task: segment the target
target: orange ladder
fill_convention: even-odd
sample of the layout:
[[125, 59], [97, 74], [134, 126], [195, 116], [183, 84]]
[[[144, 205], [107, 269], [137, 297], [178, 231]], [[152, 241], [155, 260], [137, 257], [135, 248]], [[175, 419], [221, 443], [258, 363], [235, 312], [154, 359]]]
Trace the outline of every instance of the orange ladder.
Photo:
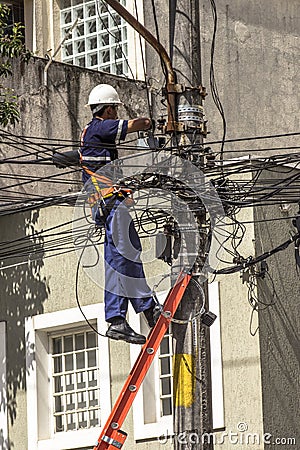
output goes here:
[[162, 312], [157, 322], [149, 334], [146, 342], [143, 346], [137, 359], [118, 397], [110, 415], [100, 434], [98, 441], [92, 450], [110, 450], [121, 449], [128, 435], [120, 429], [127, 415], [135, 397], [148, 371], [163, 338], [165, 334], [189, 283], [192, 275], [188, 274], [180, 274], [174, 286], [170, 290], [164, 303]]

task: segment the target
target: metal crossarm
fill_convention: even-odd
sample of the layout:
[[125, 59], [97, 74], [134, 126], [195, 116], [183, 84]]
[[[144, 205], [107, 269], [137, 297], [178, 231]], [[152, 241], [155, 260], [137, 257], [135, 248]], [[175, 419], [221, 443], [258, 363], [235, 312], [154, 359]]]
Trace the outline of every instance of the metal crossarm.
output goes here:
[[127, 435], [120, 429], [127, 415], [135, 397], [149, 369], [162, 340], [169, 326], [171, 320], [177, 309], [191, 278], [191, 274], [180, 274], [175, 284], [168, 294], [164, 304], [162, 312], [157, 322], [151, 331], [146, 342], [143, 346], [139, 355], [118, 397], [111, 413], [107, 421], [102, 430], [97, 443], [93, 450], [111, 450], [120, 449], [124, 443]]

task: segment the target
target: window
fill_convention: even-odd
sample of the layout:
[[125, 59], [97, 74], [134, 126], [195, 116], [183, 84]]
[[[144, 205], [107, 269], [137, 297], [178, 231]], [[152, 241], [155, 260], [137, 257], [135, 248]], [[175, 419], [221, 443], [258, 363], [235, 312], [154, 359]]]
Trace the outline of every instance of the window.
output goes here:
[[168, 330], [161, 343], [158, 355], [159, 361], [160, 393], [159, 391], [160, 401], [160, 406], [161, 416], [167, 416], [172, 414], [172, 399], [173, 395], [172, 388], [173, 383], [172, 382], [172, 335], [170, 330]]
[[[161, 343], [158, 351], [138, 393], [133, 404], [134, 432], [134, 437], [136, 440], [157, 437], [161, 435], [163, 431], [168, 430], [168, 434], [173, 434], [172, 401], [173, 392], [172, 373], [172, 337], [171, 326], [165, 335]], [[129, 306], [129, 320], [134, 330], [138, 331], [147, 336], [149, 329], [142, 315], [136, 315]], [[131, 364], [133, 365], [139, 353], [139, 349], [134, 346], [130, 346]], [[162, 303], [166, 296], [167, 292], [163, 292], [159, 294], [159, 299]]]
[[[119, 75], [128, 75], [128, 66], [127, 62], [128, 54], [128, 50], [127, 27], [125, 21], [101, 0], [61, 0], [61, 25], [62, 39], [67, 38], [63, 44], [62, 53], [62, 58], [63, 62], [116, 74]], [[121, 4], [126, 6], [126, 0], [120, 0]], [[71, 26], [78, 20], [76, 25], [71, 32]]]
[[[173, 397], [172, 360], [173, 352], [171, 326], [169, 331], [164, 337], [161, 343], [160, 348], [147, 374], [133, 405], [134, 429], [134, 436], [136, 440], [173, 435]], [[211, 311], [217, 314], [217, 318], [210, 330], [211, 356], [212, 392], [213, 428], [218, 429], [224, 427], [223, 389], [222, 374], [221, 348], [220, 329], [219, 304], [218, 282], [214, 282], [209, 285], [209, 302]], [[140, 317], [130, 310], [130, 322], [135, 330], [147, 335], [149, 330], [143, 318]], [[133, 364], [138, 355], [138, 349], [131, 345], [131, 360]], [[160, 300], [162, 304], [167, 293], [160, 293]]]
[[[108, 339], [97, 335], [88, 327], [78, 308], [45, 314], [26, 319], [27, 348], [31, 348], [32, 352], [27, 355], [27, 391], [28, 425], [28, 448], [43, 450], [49, 449], [53, 450], [90, 448], [99, 436], [100, 428], [105, 422], [111, 411]], [[97, 328], [97, 317], [101, 316], [98, 323], [105, 324], [103, 308], [103, 304], [82, 307], [86, 316]]]
[[61, 334], [54, 336], [50, 336], [50, 344], [52, 363], [52, 384], [54, 427], [54, 432], [58, 432], [100, 426], [99, 381], [99, 375], [98, 346], [96, 340], [96, 334], [92, 331], [87, 331], [81, 332], [77, 331], [72, 333]]

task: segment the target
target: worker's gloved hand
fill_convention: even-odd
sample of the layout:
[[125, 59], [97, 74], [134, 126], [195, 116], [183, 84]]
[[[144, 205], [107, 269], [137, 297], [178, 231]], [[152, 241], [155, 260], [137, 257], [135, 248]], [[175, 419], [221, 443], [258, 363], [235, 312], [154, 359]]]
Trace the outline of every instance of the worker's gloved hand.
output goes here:
[[153, 118], [149, 119], [150, 121], [150, 125], [148, 129], [147, 130], [147, 131], [154, 132], [156, 127], [156, 123], [154, 119]]

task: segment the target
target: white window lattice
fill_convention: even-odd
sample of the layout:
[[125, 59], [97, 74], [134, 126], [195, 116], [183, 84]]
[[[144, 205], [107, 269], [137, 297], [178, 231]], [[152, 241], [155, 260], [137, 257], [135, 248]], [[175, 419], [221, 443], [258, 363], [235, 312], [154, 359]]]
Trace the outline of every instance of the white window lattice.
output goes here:
[[[128, 50], [127, 29], [125, 21], [101, 0], [61, 0], [61, 25], [62, 39], [68, 34], [68, 39], [64, 42], [62, 50], [62, 58], [63, 62], [116, 74], [119, 75], [128, 75]], [[80, 19], [71, 34], [69, 31], [71, 27], [78, 17]], [[120, 0], [121, 5], [126, 6], [126, 0]]]
[[90, 428], [100, 425], [99, 384], [99, 374], [98, 349], [96, 335], [92, 332], [81, 332], [83, 331], [56, 336], [50, 336], [52, 349], [52, 370], [53, 392], [53, 400], [54, 432], [60, 432]]
[[172, 413], [173, 384], [172, 379], [173, 376], [172, 371], [172, 336], [170, 331], [168, 330], [163, 339], [160, 345], [159, 352], [159, 366], [160, 388], [160, 413], [161, 417], [171, 415]]

